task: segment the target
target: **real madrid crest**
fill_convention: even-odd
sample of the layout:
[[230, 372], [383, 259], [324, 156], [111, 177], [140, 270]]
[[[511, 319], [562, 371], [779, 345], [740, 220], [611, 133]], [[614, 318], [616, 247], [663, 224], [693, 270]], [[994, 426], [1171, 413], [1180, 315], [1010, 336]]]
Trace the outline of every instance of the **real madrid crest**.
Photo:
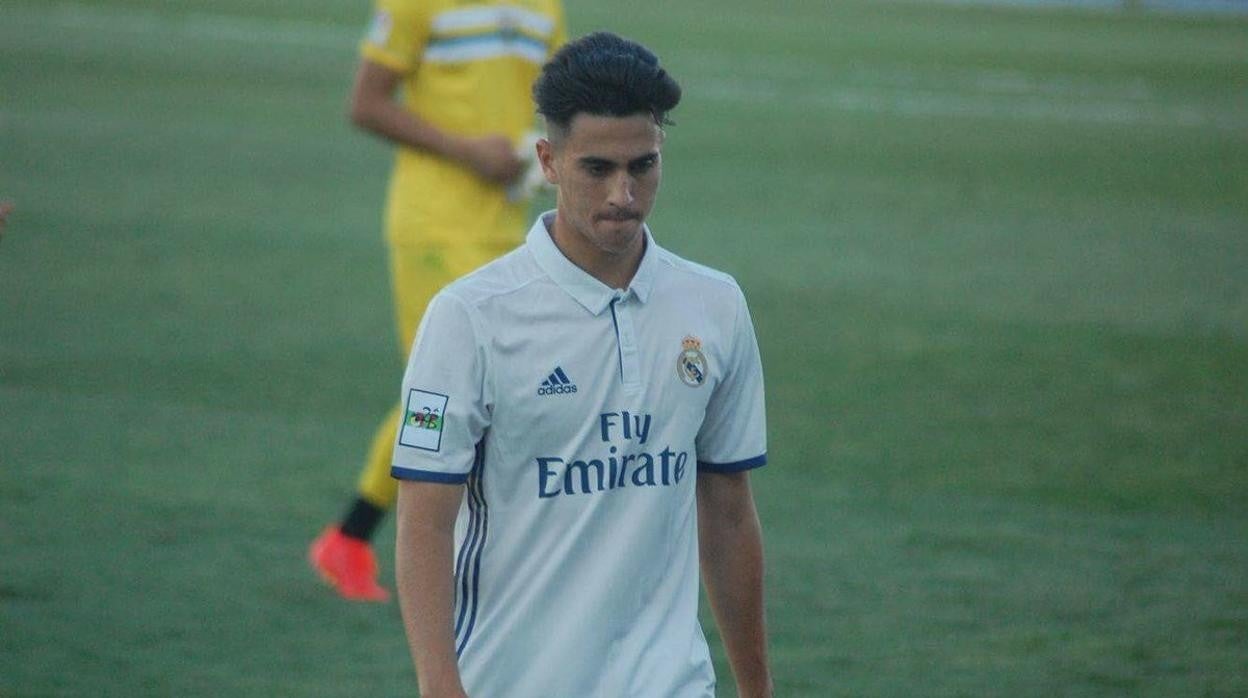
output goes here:
[[688, 335], [682, 341], [682, 348], [677, 361], [677, 373], [682, 382], [691, 387], [699, 387], [705, 382], [708, 374], [708, 361], [702, 351], [702, 346], [700, 340], [694, 336]]

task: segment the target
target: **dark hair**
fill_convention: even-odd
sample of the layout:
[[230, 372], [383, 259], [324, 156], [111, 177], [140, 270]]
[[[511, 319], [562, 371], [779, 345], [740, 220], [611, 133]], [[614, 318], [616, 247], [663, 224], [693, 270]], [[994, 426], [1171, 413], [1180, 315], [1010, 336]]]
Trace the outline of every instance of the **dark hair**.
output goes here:
[[566, 130], [575, 116], [580, 113], [602, 116], [626, 117], [639, 113], [649, 113], [657, 124], [670, 124], [665, 115], [681, 101], [681, 87], [659, 64], [658, 58], [642, 45], [608, 32], [595, 32], [570, 42], [561, 48], [544, 66], [533, 87], [533, 95], [539, 113], [551, 124]]

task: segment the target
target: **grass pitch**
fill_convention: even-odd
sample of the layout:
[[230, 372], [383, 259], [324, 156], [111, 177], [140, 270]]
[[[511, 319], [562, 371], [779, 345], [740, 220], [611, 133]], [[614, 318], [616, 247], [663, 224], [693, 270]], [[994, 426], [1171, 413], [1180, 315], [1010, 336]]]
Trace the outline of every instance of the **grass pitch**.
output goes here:
[[[750, 298], [768, 375], [770, 466], [754, 477], [767, 535], [772, 646], [779, 696], [1227, 696], [1248, 694], [1248, 24], [1243, 18], [873, 2], [680, 2], [629, 8], [595, 0], [568, 6], [574, 33], [608, 27], [652, 45], [687, 88], [665, 151], [666, 178], [652, 226], [668, 248], [735, 274]], [[348, 126], [342, 113], [367, 6], [312, 0], [53, 3], [11, 0], [0, 11], [0, 195], [18, 203], [0, 249], [0, 696], [268, 696], [413, 695], [414, 679], [395, 606], [347, 605], [322, 588], [302, 560], [306, 544], [344, 505], [370, 433], [396, 391], [401, 363], [392, 331], [379, 216], [390, 151]], [[379, 542], [390, 575], [392, 526]], [[721, 695], [735, 695], [720, 654]]]

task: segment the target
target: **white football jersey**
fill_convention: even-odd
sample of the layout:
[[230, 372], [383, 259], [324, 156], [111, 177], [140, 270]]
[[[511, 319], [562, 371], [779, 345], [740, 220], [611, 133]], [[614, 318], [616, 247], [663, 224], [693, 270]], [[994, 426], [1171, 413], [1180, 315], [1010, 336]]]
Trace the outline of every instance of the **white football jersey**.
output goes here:
[[564, 258], [547, 231], [553, 212], [536, 221], [522, 247], [448, 286], [430, 302], [410, 355], [403, 383], [405, 414], [395, 449], [392, 474], [401, 479], [467, 484], [456, 528], [454, 638], [468, 695], [531, 698], [713, 697], [715, 675], [697, 615], [699, 574], [695, 482], [699, 471], [739, 471], [764, 465], [766, 456], [763, 374], [755, 335], [743, 294], [732, 277], [682, 259], [656, 245], [647, 228], [644, 258], [628, 290], [611, 289]]

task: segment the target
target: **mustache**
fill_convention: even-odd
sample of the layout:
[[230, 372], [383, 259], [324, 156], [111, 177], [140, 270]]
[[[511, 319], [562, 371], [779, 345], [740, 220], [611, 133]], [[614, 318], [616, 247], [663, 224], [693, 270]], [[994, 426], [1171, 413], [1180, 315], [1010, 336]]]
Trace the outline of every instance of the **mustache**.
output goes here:
[[637, 212], [629, 210], [621, 210], [608, 213], [596, 215], [596, 220], [621, 222], [631, 220], [641, 220], [641, 215]]

